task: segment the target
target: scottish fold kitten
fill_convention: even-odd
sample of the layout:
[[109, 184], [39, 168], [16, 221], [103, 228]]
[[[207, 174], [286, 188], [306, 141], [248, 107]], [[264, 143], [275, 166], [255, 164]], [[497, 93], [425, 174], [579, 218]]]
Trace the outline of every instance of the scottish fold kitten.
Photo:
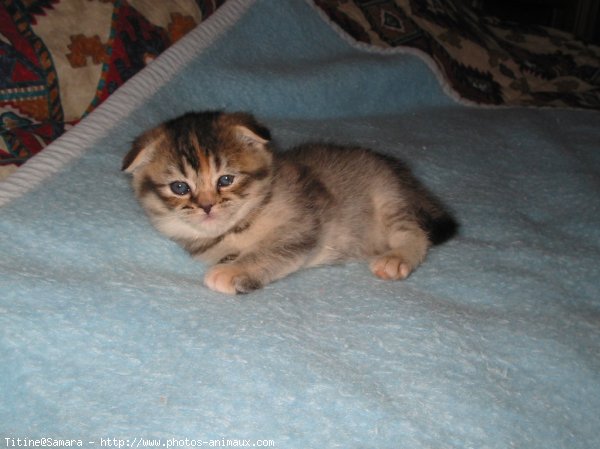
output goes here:
[[440, 203], [416, 180], [402, 163], [390, 157], [362, 148], [316, 143], [302, 145], [289, 151], [277, 152], [270, 147], [270, 131], [248, 114], [210, 111], [186, 114], [157, 126], [138, 137], [123, 161], [123, 170], [131, 174], [134, 191], [154, 226], [163, 233], [183, 246], [191, 255], [212, 265], [204, 279], [205, 286], [220, 292], [232, 294], [252, 291], [302, 268], [365, 258], [375, 276], [388, 280], [404, 279], [423, 261], [430, 246], [447, 240], [455, 231], [456, 223]]

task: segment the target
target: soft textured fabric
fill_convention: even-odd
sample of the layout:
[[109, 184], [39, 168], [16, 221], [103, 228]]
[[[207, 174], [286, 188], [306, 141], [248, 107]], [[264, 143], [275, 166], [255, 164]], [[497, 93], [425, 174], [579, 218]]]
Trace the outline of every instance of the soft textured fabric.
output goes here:
[[[272, 440], [277, 448], [594, 448], [600, 446], [600, 297], [600, 152], [600, 115], [589, 111], [469, 108], [452, 101], [428, 63], [407, 52], [358, 49], [338, 35], [311, 4], [293, 0], [251, 2], [229, 1], [202, 25], [120, 89], [88, 117], [0, 185], [0, 393], [0, 445], [11, 444], [5, 438], [81, 438], [86, 447], [99, 447], [103, 437], [138, 443], [140, 438], [184, 442], [229, 439]], [[281, 148], [311, 139], [360, 144], [401, 157], [452, 208], [461, 224], [459, 237], [432, 250], [424, 265], [404, 282], [384, 282], [373, 277], [364, 262], [302, 271], [247, 296], [227, 297], [201, 286], [205, 267], [153, 229], [132, 195], [128, 177], [118, 170], [134, 136], [154, 124], [189, 110], [207, 108], [254, 111], [269, 127]]]

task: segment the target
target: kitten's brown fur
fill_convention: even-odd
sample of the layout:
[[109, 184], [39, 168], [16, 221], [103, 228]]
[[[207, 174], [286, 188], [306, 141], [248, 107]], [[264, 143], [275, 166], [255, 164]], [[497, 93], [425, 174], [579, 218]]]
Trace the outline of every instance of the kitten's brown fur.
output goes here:
[[138, 137], [123, 162], [123, 170], [132, 173], [135, 193], [154, 225], [189, 251], [192, 255], [213, 265], [203, 280], [210, 289], [230, 294], [250, 292], [301, 268], [356, 259], [369, 259], [372, 273], [383, 279], [404, 279], [423, 261], [431, 244], [441, 243], [454, 233], [456, 225], [452, 218], [398, 160], [365, 149], [324, 144], [306, 144], [286, 152], [274, 152], [269, 145], [270, 133], [250, 115], [241, 113], [202, 112], [189, 113], [150, 130]]

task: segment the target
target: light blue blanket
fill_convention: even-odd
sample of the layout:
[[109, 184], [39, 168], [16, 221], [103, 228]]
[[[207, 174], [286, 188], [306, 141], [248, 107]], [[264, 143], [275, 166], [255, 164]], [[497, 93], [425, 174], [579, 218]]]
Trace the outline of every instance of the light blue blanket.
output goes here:
[[[564, 110], [472, 108], [453, 101], [428, 63], [414, 54], [366, 49], [344, 40], [310, 4], [297, 0], [229, 1], [208, 21], [115, 94], [104, 105], [0, 187], [0, 334], [0, 446], [16, 447], [18, 439], [80, 439], [85, 447], [125, 444], [142, 447], [149, 440], [181, 447], [229, 443], [271, 444], [280, 449], [333, 448], [463, 448], [592, 449], [600, 446], [600, 113]], [[133, 137], [149, 126], [186, 111], [210, 108], [251, 111], [269, 125], [282, 148], [313, 138], [363, 145], [399, 156], [452, 208], [462, 225], [459, 237], [432, 251], [423, 266], [404, 282], [379, 281], [362, 262], [302, 271], [248, 296], [225, 297], [202, 286], [204, 267], [153, 229], [132, 195], [128, 178], [118, 170]]]

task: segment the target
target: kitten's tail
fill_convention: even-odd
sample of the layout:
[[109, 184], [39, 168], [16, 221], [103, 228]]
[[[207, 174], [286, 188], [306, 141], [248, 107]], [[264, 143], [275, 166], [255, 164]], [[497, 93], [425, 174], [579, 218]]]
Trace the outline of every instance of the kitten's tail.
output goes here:
[[458, 223], [449, 213], [435, 205], [433, 210], [428, 210], [420, 209], [417, 214], [420, 226], [425, 230], [432, 245], [439, 245], [449, 240], [457, 234], [459, 227]]
[[423, 192], [427, 198], [421, 204], [417, 212], [417, 219], [421, 227], [427, 234], [432, 245], [440, 245], [449, 240], [457, 234], [459, 226], [457, 221], [454, 218], [430, 192]]
[[421, 183], [404, 163], [390, 156], [381, 154], [375, 153], [391, 167], [400, 183], [402, 191], [407, 191], [412, 192], [412, 205], [416, 210], [414, 211], [418, 224], [427, 233], [428, 238], [432, 245], [438, 245], [443, 243], [455, 236], [458, 232], [459, 228], [459, 224], [445, 207], [442, 202]]

